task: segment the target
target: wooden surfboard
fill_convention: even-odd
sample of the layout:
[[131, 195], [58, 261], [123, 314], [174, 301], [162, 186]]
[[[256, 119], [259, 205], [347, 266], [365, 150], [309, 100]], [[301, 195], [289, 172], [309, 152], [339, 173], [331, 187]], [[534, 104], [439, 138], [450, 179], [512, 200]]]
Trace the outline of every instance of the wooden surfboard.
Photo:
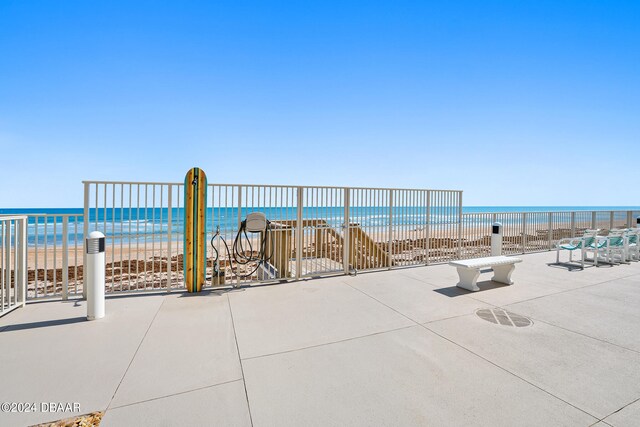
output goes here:
[[185, 211], [184, 230], [184, 246], [183, 263], [186, 287], [188, 292], [199, 292], [205, 284], [206, 258], [206, 233], [205, 229], [206, 221], [207, 187], [207, 180], [206, 175], [202, 169], [196, 167], [189, 170], [185, 177], [184, 207]]

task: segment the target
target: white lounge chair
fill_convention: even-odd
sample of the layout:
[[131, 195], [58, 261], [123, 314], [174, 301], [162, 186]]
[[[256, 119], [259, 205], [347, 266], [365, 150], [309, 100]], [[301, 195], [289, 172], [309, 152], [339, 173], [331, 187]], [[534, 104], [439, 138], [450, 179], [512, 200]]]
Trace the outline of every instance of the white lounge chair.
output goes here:
[[635, 228], [631, 228], [626, 230], [625, 235], [626, 259], [629, 261], [636, 261], [640, 260], [640, 247], [639, 243], [640, 237], [640, 229]]
[[[573, 263], [573, 251], [577, 250], [581, 250], [581, 256], [580, 263], [582, 268], [584, 268], [587, 250], [594, 252], [590, 249], [592, 246], [597, 247], [597, 242], [596, 238], [598, 230], [585, 230], [583, 237], [567, 238], [559, 240], [556, 244], [557, 257], [556, 258], [556, 263], [560, 264], [560, 250], [569, 250], [569, 262]], [[597, 250], [594, 255], [595, 265], [597, 265]]]
[[603, 255], [608, 263], [616, 263], [616, 256], [618, 260], [617, 263], [626, 263], [627, 256], [625, 243], [624, 230], [612, 229], [606, 238], [600, 239], [598, 243], [602, 243], [602, 247], [598, 249], [598, 253]]

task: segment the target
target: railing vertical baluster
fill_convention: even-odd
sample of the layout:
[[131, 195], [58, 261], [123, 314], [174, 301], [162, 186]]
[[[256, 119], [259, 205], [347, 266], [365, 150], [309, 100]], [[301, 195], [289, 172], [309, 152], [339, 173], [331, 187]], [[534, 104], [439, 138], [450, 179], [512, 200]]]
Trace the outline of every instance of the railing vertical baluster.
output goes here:
[[38, 263], [39, 233], [38, 229], [39, 225], [39, 216], [35, 215], [34, 218], [34, 231], [35, 235], [34, 242], [34, 258], [35, 266], [34, 264], [35, 275], [34, 294], [34, 298], [38, 297], [39, 280], [38, 275], [38, 269], [39, 261]]
[[167, 275], [168, 279], [167, 288], [167, 292], [170, 292], [172, 287], [172, 266], [171, 262], [172, 256], [172, 195], [172, 185], [169, 183], [168, 188], [167, 202], [168, 206], [167, 219], [168, 223], [167, 232]]
[[5, 225], [4, 230], [4, 262], [3, 271], [4, 275], [4, 279], [8, 304], [9, 308], [11, 305], [11, 220], [2, 223]]
[[[115, 289], [115, 240], [116, 236], [115, 229], [115, 213], [116, 197], [115, 199], [116, 187], [114, 182], [111, 189], [112, 194], [111, 225], [111, 290]], [[107, 234], [106, 227], [105, 228], [105, 234]], [[105, 214], [106, 217], [106, 211]]]
[[391, 268], [392, 264], [392, 246], [393, 224], [393, 190], [388, 190], [389, 194], [389, 226], [388, 233], [389, 231], [388, 242], [388, 267]]
[[242, 199], [242, 186], [238, 185], [240, 186], [237, 186], [238, 196], [237, 195], [238, 201], [237, 222], [238, 231], [240, 229], [242, 220], [242, 210], [243, 206]]
[[83, 278], [82, 295], [85, 300], [87, 296], [85, 282], [86, 284], [86, 239], [88, 235], [90, 217], [89, 216], [89, 208], [90, 186], [90, 182], [84, 182], [84, 195], [83, 230], [83, 241], [82, 245], [83, 251]]
[[20, 279], [20, 283], [19, 287], [20, 291], [21, 306], [23, 307], [26, 305], [27, 289], [27, 221], [29, 220], [25, 217], [20, 220], [21, 225], [20, 230], [20, 258], [19, 267], [20, 273], [19, 275]]
[[343, 263], [344, 273], [348, 275], [350, 270], [349, 271], [350, 251], [350, 234], [351, 236], [350, 227], [350, 189], [345, 187], [343, 190], [344, 192], [344, 212], [343, 235]]
[[429, 266], [430, 260], [430, 246], [431, 224], [431, 197], [432, 191], [428, 189], [427, 193], [426, 212], [426, 260], [425, 264]]
[[523, 213], [522, 214], [522, 231], [521, 235], [522, 253], [526, 253], [526, 234], [526, 227], [527, 213], [525, 212]]
[[48, 231], [49, 217], [45, 215], [44, 220], [44, 252], [43, 256], [44, 260], [44, 275], [43, 279], [44, 289], [44, 296], [46, 297], [48, 294]]
[[0, 221], [0, 314], [4, 313], [5, 309], [5, 295], [7, 295], [7, 289], [5, 283], [4, 273], [6, 269], [4, 265], [5, 243], [5, 221]]
[[58, 217], [53, 215], [53, 294], [55, 295], [57, 291], [57, 235], [57, 223]]
[[[237, 214], [237, 230], [239, 231], [241, 227], [242, 219], [242, 207], [243, 209], [242, 191], [243, 187], [240, 185], [238, 185], [237, 188], [238, 195], [237, 196], [238, 203]], [[239, 287], [241, 281], [240, 277], [236, 276], [236, 283]], [[247, 203], [248, 205], [248, 201], [247, 199]]]
[[[151, 225], [152, 223], [151, 232], [151, 289], [155, 288], [155, 244], [156, 236], [155, 238], [156, 230], [156, 219], [155, 215], [156, 207], [156, 187], [155, 183], [152, 187], [152, 212]], [[205, 238], [206, 241], [206, 235]]]
[[553, 250], [553, 229], [552, 231], [553, 225], [552, 216], [552, 212], [549, 212], [548, 217], [548, 246], [549, 250]]
[[610, 223], [609, 228], [610, 230], [614, 228], [614, 211], [611, 211], [610, 214]]
[[128, 189], [129, 200], [128, 219], [128, 240], [127, 238], [128, 244], [128, 254], [129, 258], [128, 261], [128, 283], [127, 290], [131, 290], [131, 254], [132, 244], [131, 240], [132, 230], [132, 184], [129, 184]]
[[74, 215], [74, 296], [77, 296], [78, 280], [78, 215]]
[[120, 219], [119, 217], [120, 230], [119, 234], [120, 238], [120, 260], [119, 269], [120, 275], [119, 286], [121, 292], [123, 289], [123, 275], [124, 277], [123, 260], [124, 262], [123, 255], [124, 249], [123, 245], [124, 239], [124, 184], [120, 184]]
[[457, 193], [457, 207], [458, 213], [457, 224], [458, 231], [457, 235], [458, 239], [458, 259], [462, 259], [462, 194], [462, 190]]
[[68, 297], [68, 221], [69, 217], [64, 215], [63, 219], [62, 230], [62, 299], [67, 301]]
[[304, 200], [303, 187], [297, 187], [297, 211], [296, 234], [296, 279], [299, 280], [302, 275], [301, 268], [302, 270], [302, 249], [304, 228], [303, 225], [303, 206]]

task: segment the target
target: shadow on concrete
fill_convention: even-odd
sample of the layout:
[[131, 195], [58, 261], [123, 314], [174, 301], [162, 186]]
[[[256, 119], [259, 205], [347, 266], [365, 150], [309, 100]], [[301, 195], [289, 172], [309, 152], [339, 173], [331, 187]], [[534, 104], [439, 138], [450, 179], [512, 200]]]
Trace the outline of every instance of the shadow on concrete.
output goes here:
[[[488, 281], [477, 282], [477, 284], [481, 291], [476, 291], [478, 292], [501, 288], [511, 286], [506, 284], [492, 281], [490, 280], [486, 280]], [[474, 293], [474, 292], [469, 291], [469, 292]]]
[[612, 267], [616, 264], [609, 263], [605, 261], [599, 261], [598, 265], [596, 266], [590, 263], [586, 264], [584, 268], [579, 264], [566, 262], [555, 263], [547, 263], [547, 266], [554, 268], [559, 268], [564, 269], [570, 272], [577, 271], [581, 271], [585, 269], [594, 267], [599, 268], [603, 267], [608, 268]]
[[[578, 264], [574, 264], [566, 262], [560, 262], [558, 263], [547, 263], [547, 266], [554, 268], [558, 268], [565, 269], [570, 272], [575, 271], [581, 271], [584, 269]], [[585, 268], [591, 267], [591, 265], [586, 264]]]
[[53, 320], [25, 323], [13, 324], [9, 325], [4, 329], [0, 332], [6, 332], [22, 330], [34, 329], [47, 327], [58, 326], [76, 323], [85, 322], [87, 321], [86, 317], [75, 317], [73, 318], [69, 318]]
[[237, 289], [233, 288], [222, 288], [220, 289], [203, 289], [199, 292], [190, 293], [185, 290], [179, 293], [178, 299], [179, 298], [206, 297], [207, 296], [219, 297], [229, 292], [238, 291], [242, 291], [245, 289], [241, 288]]
[[157, 291], [153, 290], [146, 291], [142, 290], [138, 291], [132, 291], [121, 291], [121, 293], [117, 293], [119, 291], [115, 291], [116, 293], [110, 293], [105, 295], [106, 300], [113, 299], [127, 298], [148, 297], [163, 297], [170, 294], [178, 291], [174, 291], [168, 292], [165, 290], [161, 290]]
[[434, 289], [434, 292], [437, 292], [448, 297], [455, 297], [469, 295], [479, 292], [510, 286], [505, 284], [491, 281], [491, 280], [484, 281], [477, 282], [477, 284], [480, 289], [479, 291], [470, 291], [456, 286], [448, 287], [444, 288]]

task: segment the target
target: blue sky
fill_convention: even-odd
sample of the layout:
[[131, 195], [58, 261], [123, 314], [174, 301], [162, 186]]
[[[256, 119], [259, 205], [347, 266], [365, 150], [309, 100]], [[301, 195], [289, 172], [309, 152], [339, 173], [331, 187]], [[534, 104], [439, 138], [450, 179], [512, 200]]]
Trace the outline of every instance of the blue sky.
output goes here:
[[640, 1], [588, 1], [242, 2], [162, 2], [0, 1], [0, 207], [81, 207], [83, 179], [180, 182], [190, 166], [204, 167], [211, 182], [464, 189], [464, 205], [639, 205], [640, 161]]

